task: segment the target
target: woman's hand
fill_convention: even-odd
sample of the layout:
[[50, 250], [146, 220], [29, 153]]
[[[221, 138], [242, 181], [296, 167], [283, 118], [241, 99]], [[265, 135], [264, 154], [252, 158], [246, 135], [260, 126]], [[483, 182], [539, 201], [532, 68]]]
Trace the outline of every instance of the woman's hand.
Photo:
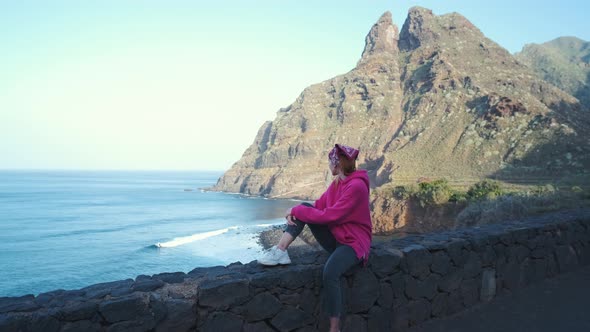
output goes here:
[[286, 220], [287, 225], [295, 226], [297, 224], [294, 221], [294, 216], [292, 214], [292, 208], [290, 208], [286, 211], [286, 215], [285, 217], [287, 221]]
[[295, 219], [293, 215], [289, 215], [286, 217], [287, 221], [287, 225], [295, 226], [298, 225], [294, 222], [294, 218]]

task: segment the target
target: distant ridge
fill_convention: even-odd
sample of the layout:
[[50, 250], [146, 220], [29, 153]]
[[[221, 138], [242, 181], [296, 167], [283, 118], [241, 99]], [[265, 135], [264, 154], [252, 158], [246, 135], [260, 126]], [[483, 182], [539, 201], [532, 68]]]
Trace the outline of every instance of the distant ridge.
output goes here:
[[529, 66], [542, 78], [548, 81], [577, 98], [586, 109], [590, 109], [590, 42], [585, 41], [575, 37], [561, 37], [542, 44], [526, 44], [522, 51], [516, 54], [516, 58]]

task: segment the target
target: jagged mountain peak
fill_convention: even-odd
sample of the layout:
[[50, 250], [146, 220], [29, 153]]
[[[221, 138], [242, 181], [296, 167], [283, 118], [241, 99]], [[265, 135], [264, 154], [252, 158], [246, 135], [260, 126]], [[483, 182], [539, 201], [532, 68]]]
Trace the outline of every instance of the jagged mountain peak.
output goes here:
[[373, 58], [377, 55], [384, 56], [390, 56], [397, 55], [398, 51], [398, 45], [399, 31], [397, 26], [393, 22], [391, 12], [386, 11], [373, 26], [365, 38], [365, 47], [361, 57], [360, 63], [369, 61], [369, 59]]
[[387, 11], [383, 13], [375, 25], [382, 25], [380, 24], [392, 25], [393, 23], [392, 15], [390, 11]]
[[418, 6], [412, 6], [408, 11], [408, 15], [411, 16], [424, 16], [433, 17], [435, 16], [432, 11], [433, 10], [424, 7]]
[[411, 51], [420, 47], [431, 43], [435, 43], [439, 40], [447, 38], [454, 38], [459, 35], [464, 34], [475, 34], [475, 37], [483, 37], [483, 34], [467, 19], [463, 16], [455, 12], [439, 16], [435, 15], [431, 10], [422, 7], [416, 6], [410, 9], [400, 32], [399, 45], [400, 50], [405, 51]]

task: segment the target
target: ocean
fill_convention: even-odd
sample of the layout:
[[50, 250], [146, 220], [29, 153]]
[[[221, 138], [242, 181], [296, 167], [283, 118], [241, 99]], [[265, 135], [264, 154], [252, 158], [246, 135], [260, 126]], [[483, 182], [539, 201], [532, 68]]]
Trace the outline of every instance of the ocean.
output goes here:
[[257, 198], [202, 190], [215, 184], [222, 172], [156, 171], [0, 171], [0, 297], [40, 293], [56, 289], [77, 289], [96, 283], [132, 278], [142, 274], [149, 275], [165, 272], [188, 272], [197, 267], [224, 265], [238, 261], [245, 263], [255, 260], [261, 251], [256, 234], [270, 226], [284, 223], [283, 215], [286, 209], [299, 203], [295, 201]]

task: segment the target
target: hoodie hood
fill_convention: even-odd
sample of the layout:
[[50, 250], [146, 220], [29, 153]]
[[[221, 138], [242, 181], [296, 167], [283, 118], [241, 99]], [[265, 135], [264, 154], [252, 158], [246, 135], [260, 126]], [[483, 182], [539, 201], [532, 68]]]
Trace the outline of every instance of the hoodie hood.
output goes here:
[[370, 188], [370, 184], [368, 174], [366, 170], [357, 170], [352, 173], [346, 177], [347, 178], [342, 181], [343, 184], [353, 180], [354, 179], [361, 179], [365, 184], [368, 190]]

